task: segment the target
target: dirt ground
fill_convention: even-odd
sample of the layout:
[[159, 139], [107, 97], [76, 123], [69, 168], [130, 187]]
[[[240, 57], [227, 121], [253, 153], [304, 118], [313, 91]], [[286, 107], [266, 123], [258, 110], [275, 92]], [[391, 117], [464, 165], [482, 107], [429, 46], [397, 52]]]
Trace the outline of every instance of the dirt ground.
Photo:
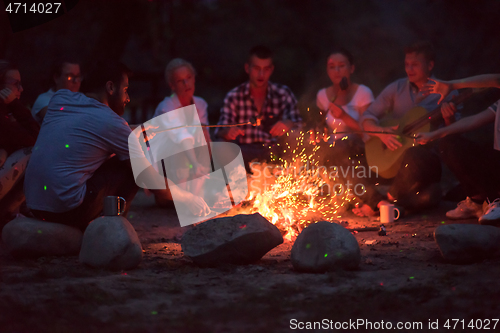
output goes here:
[[[132, 204], [129, 220], [137, 230], [144, 249], [144, 259], [139, 267], [129, 271], [113, 272], [88, 268], [79, 263], [77, 257], [44, 257], [34, 260], [15, 260], [7, 254], [2, 244], [0, 251], [0, 332], [266, 332], [288, 332], [314, 321], [328, 320], [328, 329], [312, 329], [307, 331], [373, 332], [377, 331], [414, 332], [479, 331], [468, 326], [472, 318], [476, 325], [489, 323], [476, 320], [500, 318], [500, 286], [498, 282], [500, 267], [498, 259], [463, 266], [444, 263], [433, 238], [433, 231], [438, 225], [452, 223], [444, 219], [444, 212], [455, 205], [449, 202], [442, 203], [438, 209], [419, 215], [405, 217], [387, 227], [388, 236], [379, 236], [376, 231], [355, 233], [361, 249], [362, 261], [357, 271], [339, 271], [322, 274], [305, 274], [294, 271], [290, 261], [291, 242], [287, 242], [274, 249], [253, 265], [212, 268], [199, 268], [183, 255], [179, 242], [183, 229], [179, 225], [174, 210], [156, 208], [152, 197], [148, 197], [141, 191]], [[363, 218], [347, 217], [348, 227], [377, 226], [378, 222]], [[349, 326], [336, 330], [334, 325], [362, 320], [359, 327]], [[413, 329], [397, 329], [397, 322], [405, 324], [419, 322]], [[500, 331], [500, 325], [492, 321], [488, 325], [491, 332]], [[437, 330], [429, 329], [429, 321], [438, 323]], [[383, 321], [386, 329], [374, 329]], [[388, 321], [393, 325], [392, 330], [387, 329]], [[460, 223], [477, 223], [474, 219]], [[449, 318], [450, 327], [444, 327]], [[367, 326], [366, 320], [376, 326]]]

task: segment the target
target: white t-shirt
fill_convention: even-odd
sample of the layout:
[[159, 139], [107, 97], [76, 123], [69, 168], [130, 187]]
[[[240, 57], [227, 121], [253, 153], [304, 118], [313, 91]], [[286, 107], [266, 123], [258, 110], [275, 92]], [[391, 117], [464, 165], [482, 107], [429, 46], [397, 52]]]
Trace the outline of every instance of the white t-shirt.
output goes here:
[[40, 124], [42, 124], [43, 119], [40, 118], [38, 114], [41, 110], [41, 109], [49, 105], [50, 100], [55, 93], [55, 91], [51, 88], [46, 92], [39, 95], [35, 101], [32, 108], [31, 112], [34, 119]]
[[[171, 111], [181, 108], [182, 106], [176, 94], [174, 92], [170, 97], [166, 97], [162, 102], [160, 102], [155, 111], [154, 116], [155, 117], [166, 114]], [[192, 139], [194, 145], [196, 140], [195, 140], [194, 136], [199, 132], [200, 128], [198, 127], [186, 127], [188, 128], [179, 129], [169, 132], [171, 140], [176, 143], [179, 143], [183, 140], [188, 139]], [[168, 124], [167, 128], [186, 125], [192, 123], [193, 115], [181, 114], [176, 113], [171, 115], [173, 117], [165, 116], [165, 120]], [[207, 125], [208, 123], [207, 104], [203, 98], [193, 96], [194, 103], [197, 111], [199, 120], [201, 124]]]
[[[341, 106], [343, 110], [355, 120], [359, 121], [361, 114], [361, 108], [373, 102], [374, 98], [372, 91], [366, 85], [359, 84], [358, 88], [351, 100], [348, 104]], [[342, 120], [334, 117], [329, 110], [326, 117], [326, 121], [328, 126], [332, 131], [341, 132], [349, 131], [350, 130]], [[317, 93], [316, 104], [322, 110], [327, 110], [330, 104], [330, 101], [327, 96], [325, 87]], [[336, 140], [346, 136], [346, 134], [340, 134], [336, 135], [332, 135], [333, 139]]]
[[61, 89], [55, 93], [49, 104], [46, 116], [33, 150], [25, 175], [25, 194], [28, 208], [57, 213], [62, 213], [78, 207], [83, 200], [86, 192], [86, 182], [103, 163], [114, 153], [122, 160], [129, 159], [129, 152], [128, 141], [131, 130], [126, 121], [107, 106], [94, 99], [77, 92]]

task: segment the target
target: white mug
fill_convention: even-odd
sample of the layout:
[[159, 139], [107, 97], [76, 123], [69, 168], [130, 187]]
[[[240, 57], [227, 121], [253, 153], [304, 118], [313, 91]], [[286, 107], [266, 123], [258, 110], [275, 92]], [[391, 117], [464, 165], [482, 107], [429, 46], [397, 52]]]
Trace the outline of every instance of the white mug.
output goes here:
[[[380, 206], [380, 222], [383, 223], [388, 223], [393, 222], [398, 219], [399, 219], [400, 215], [400, 211], [392, 204], [385, 204]], [[395, 216], [395, 212], [397, 212], [397, 216]]]

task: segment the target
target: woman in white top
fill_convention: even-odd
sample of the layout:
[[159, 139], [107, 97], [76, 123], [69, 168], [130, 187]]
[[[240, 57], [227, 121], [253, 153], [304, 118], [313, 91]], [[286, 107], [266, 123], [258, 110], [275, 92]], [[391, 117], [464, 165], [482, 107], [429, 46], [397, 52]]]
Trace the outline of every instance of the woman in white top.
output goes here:
[[[326, 121], [327, 125], [332, 132], [331, 139], [336, 140], [346, 136], [346, 134], [333, 135], [337, 132], [359, 131], [361, 128], [358, 122], [363, 113], [374, 100], [372, 92], [367, 86], [355, 83], [351, 81], [351, 76], [354, 72], [355, 68], [353, 57], [347, 50], [341, 48], [332, 52], [327, 59], [327, 73], [332, 83], [329, 87], [321, 89], [317, 94], [316, 104], [323, 111], [327, 111]], [[343, 91], [340, 87], [340, 83], [344, 76], [347, 80], [347, 89]], [[352, 135], [347, 135], [348, 137], [352, 137]]]
[[[165, 70], [165, 78], [173, 93], [162, 101], [155, 110], [154, 118], [161, 116], [161, 121], [155, 122], [163, 124], [165, 128], [170, 128], [188, 125], [208, 124], [207, 104], [202, 98], [194, 96], [195, 88], [195, 69], [190, 63], [183, 59], [177, 58], [169, 62]], [[197, 150], [193, 148], [206, 146], [210, 139], [209, 133], [205, 128], [197, 127], [186, 127], [167, 131], [162, 138], [165, 142], [161, 145], [155, 145], [161, 150], [152, 152], [158, 156], [162, 155], [161, 149], [168, 150], [168, 154], [162, 156], [170, 156], [175, 153], [175, 158], [166, 159], [167, 177], [176, 182], [183, 190], [190, 178], [194, 187], [189, 190], [195, 194], [200, 191], [206, 176], [210, 171], [206, 161], [207, 154], [200, 153], [202, 149]], [[155, 194], [157, 203], [164, 206], [171, 198], [167, 190], [165, 193]], [[170, 175], [168, 170], [176, 170]], [[177, 149], [179, 153], [173, 152]], [[182, 110], [177, 109], [187, 107]]]
[[[194, 104], [196, 108], [198, 118], [201, 124], [208, 124], [207, 104], [203, 98], [194, 96], [195, 88], [195, 78], [196, 72], [193, 66], [184, 59], [176, 58], [169, 62], [165, 70], [165, 78], [172, 91], [172, 95], [165, 98], [157, 107], [154, 114], [155, 117], [165, 114], [176, 109]], [[172, 118], [167, 119], [172, 123], [179, 126], [192, 123], [196, 116], [185, 111], [185, 119]], [[192, 135], [196, 135], [197, 129], [192, 127], [185, 129]], [[209, 142], [209, 135], [207, 130], [203, 127], [203, 132], [205, 135], [205, 140]], [[174, 131], [182, 136], [185, 133]], [[194, 138], [196, 141], [204, 138]]]
[[[374, 186], [374, 180], [368, 177], [359, 176], [358, 172], [363, 168], [369, 171], [364, 152], [364, 137], [358, 133], [334, 134], [338, 132], [353, 132], [362, 130], [358, 122], [361, 116], [374, 100], [372, 92], [367, 86], [352, 82], [351, 77], [355, 69], [353, 57], [347, 50], [342, 48], [332, 51], [327, 59], [326, 71], [333, 85], [318, 91], [316, 100], [317, 106], [326, 113], [326, 123], [330, 131], [330, 138], [328, 144], [323, 144], [325, 149], [320, 150], [326, 152], [323, 156], [323, 163], [329, 170], [333, 167], [337, 168], [338, 173], [334, 180], [333, 188], [337, 192], [336, 195], [343, 197], [346, 191], [350, 191], [357, 196], [359, 200], [370, 206], [374, 206], [383, 199]], [[347, 82], [346, 90], [341, 89], [341, 82], [344, 77]], [[355, 167], [357, 168], [355, 173], [350, 169]], [[345, 137], [349, 139], [341, 139]]]

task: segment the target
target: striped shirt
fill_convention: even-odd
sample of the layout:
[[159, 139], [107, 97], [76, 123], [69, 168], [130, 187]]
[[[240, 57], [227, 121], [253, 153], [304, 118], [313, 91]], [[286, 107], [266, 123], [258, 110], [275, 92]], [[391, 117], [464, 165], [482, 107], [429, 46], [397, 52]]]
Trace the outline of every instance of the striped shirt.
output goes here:
[[[262, 120], [260, 126], [244, 125], [240, 127], [245, 133], [245, 135], [236, 137], [236, 142], [240, 144], [263, 143], [267, 143], [271, 141], [271, 136], [269, 132], [273, 125], [280, 120], [290, 120], [296, 123], [302, 121], [297, 106], [297, 100], [291, 91], [287, 86], [274, 83], [268, 82], [267, 94], [260, 113], [260, 115], [250, 94], [250, 83], [246, 82], [235, 88], [226, 95], [218, 124], [223, 125], [250, 122], [252, 117], [256, 119], [260, 117]], [[217, 135], [219, 127], [215, 133]]]

